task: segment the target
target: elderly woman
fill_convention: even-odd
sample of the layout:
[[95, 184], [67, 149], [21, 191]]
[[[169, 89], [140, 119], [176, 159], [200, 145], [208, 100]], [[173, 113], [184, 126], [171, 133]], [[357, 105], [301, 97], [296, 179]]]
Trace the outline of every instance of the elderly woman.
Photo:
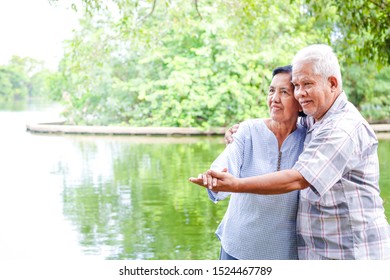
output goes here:
[[[248, 120], [240, 124], [238, 131], [234, 135], [234, 140], [219, 156], [212, 164], [211, 169], [218, 170], [228, 166], [228, 172], [237, 177], [249, 177], [291, 168], [297, 160], [302, 151], [306, 132], [305, 128], [296, 123], [301, 110], [300, 105], [294, 97], [294, 89], [291, 83], [292, 66], [285, 66], [274, 69], [272, 74], [273, 78], [269, 89], [267, 101], [271, 118]], [[299, 192], [296, 191], [281, 195], [262, 195], [243, 193], [216, 193], [208, 189], [209, 198], [216, 203], [230, 195], [229, 205], [224, 217], [215, 233], [221, 242], [221, 248], [220, 259], [241, 259], [245, 260], [268, 259], [297, 259], [296, 218]], [[195, 178], [190, 178], [190, 181], [199, 185], [210, 185], [213, 179], [205, 173]]]

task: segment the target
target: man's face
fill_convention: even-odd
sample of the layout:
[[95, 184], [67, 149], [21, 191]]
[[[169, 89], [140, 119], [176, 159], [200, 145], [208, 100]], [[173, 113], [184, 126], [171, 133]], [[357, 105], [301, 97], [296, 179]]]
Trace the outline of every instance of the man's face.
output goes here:
[[303, 111], [309, 116], [312, 116], [316, 121], [320, 120], [333, 104], [335, 97], [331, 93], [331, 85], [327, 78], [314, 74], [310, 63], [298, 63], [293, 67], [292, 78], [292, 83], [294, 86], [294, 95], [302, 107]]

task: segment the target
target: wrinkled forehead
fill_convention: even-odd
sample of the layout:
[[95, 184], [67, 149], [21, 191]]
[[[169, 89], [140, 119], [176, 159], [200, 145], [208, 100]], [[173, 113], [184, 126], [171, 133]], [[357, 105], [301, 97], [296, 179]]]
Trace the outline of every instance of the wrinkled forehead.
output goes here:
[[301, 80], [306, 79], [312, 79], [317, 78], [315, 77], [319, 75], [315, 75], [313, 70], [313, 66], [312, 64], [308, 62], [304, 62], [300, 63], [299, 62], [293, 65], [292, 74], [292, 82]]

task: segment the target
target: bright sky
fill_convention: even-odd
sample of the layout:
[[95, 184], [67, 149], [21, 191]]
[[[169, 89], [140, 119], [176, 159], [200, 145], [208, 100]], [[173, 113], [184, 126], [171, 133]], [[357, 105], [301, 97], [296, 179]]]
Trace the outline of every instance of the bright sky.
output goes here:
[[61, 0], [60, 5], [54, 6], [50, 5], [48, 0], [0, 0], [0, 65], [6, 64], [13, 55], [17, 55], [23, 57], [27, 56], [36, 59], [45, 61], [45, 65], [51, 69], [55, 69], [63, 54], [62, 43], [65, 39], [71, 38], [71, 30], [77, 27], [77, 18], [75, 13], [69, 9], [67, 9], [65, 5], [68, 0]]

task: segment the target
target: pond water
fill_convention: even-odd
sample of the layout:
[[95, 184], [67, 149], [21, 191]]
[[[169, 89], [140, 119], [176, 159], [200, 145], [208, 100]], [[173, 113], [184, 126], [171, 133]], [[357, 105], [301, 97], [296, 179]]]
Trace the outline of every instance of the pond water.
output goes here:
[[[158, 137], [31, 134], [25, 130], [25, 123], [33, 121], [44, 121], [57, 114], [58, 108], [49, 108], [31, 105], [26, 107], [3, 108], [0, 112], [1, 138], [0, 153], [1, 184], [0, 189], [0, 259], [41, 258], [74, 258], [165, 260], [179, 260], [218, 259], [219, 243], [214, 233], [226, 209], [227, 200], [216, 205], [209, 201], [204, 189], [187, 182], [187, 178], [207, 169], [210, 163], [224, 148], [222, 137]], [[390, 140], [381, 140], [379, 148], [381, 167], [381, 187], [386, 209], [386, 215], [390, 220], [390, 177], [389, 172]]]

